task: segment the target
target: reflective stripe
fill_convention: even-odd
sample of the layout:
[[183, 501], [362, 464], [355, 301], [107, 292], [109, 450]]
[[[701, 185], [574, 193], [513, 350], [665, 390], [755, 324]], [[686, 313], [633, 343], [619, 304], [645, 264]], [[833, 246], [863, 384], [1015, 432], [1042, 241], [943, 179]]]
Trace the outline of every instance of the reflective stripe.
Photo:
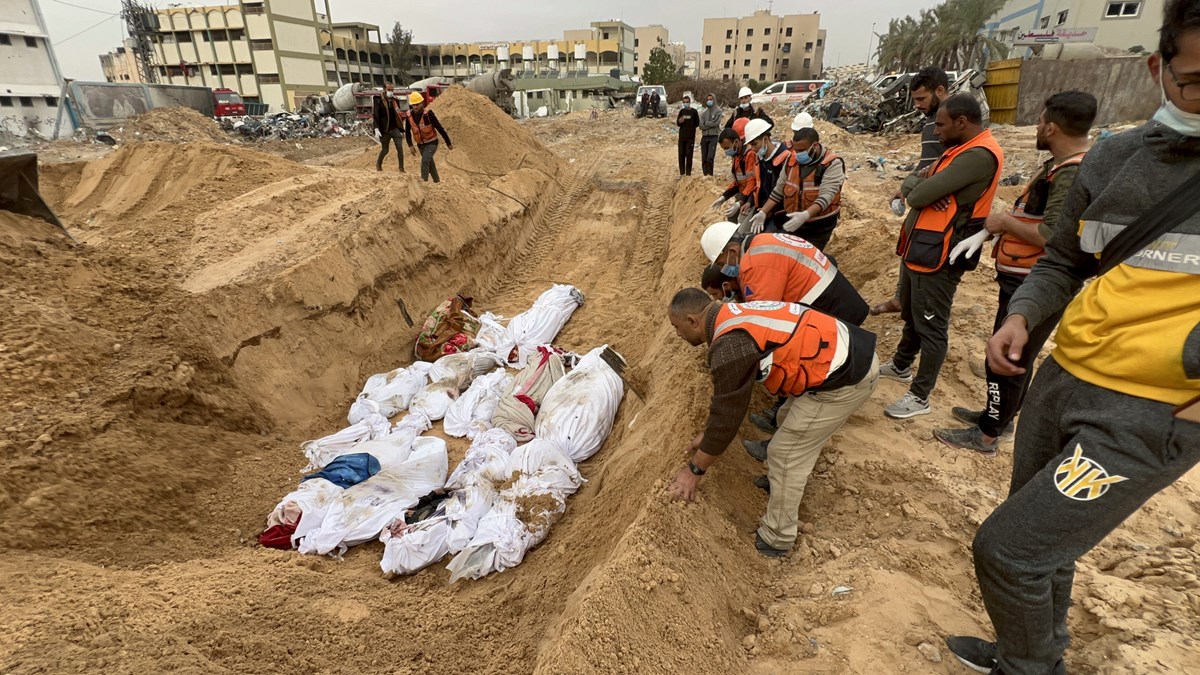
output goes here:
[[744, 258], [749, 258], [756, 254], [765, 253], [782, 255], [793, 259], [812, 270], [819, 278], [818, 282], [801, 298], [795, 302], [810, 305], [830, 286], [837, 274], [836, 268], [831, 263], [828, 268], [824, 267], [817, 261], [794, 248], [781, 245], [756, 245], [744, 254]]
[[789, 321], [761, 316], [751, 315], [745, 315], [729, 319], [716, 326], [714, 333], [716, 335], [724, 334], [725, 332], [742, 324], [750, 323], [768, 329], [792, 334], [796, 329], [798, 321]]
[[1107, 244], [1113, 240], [1127, 226], [1097, 221], [1081, 221], [1080, 236], [1080, 248], [1086, 253], [1099, 254]]
[[1200, 274], [1200, 235], [1191, 234], [1167, 233], [1125, 261], [1124, 264], [1143, 269], [1190, 274], [1195, 275]]
[[1011, 266], [998, 262], [995, 263], [996, 270], [1015, 275], [1027, 276], [1030, 272], [1031, 268]]

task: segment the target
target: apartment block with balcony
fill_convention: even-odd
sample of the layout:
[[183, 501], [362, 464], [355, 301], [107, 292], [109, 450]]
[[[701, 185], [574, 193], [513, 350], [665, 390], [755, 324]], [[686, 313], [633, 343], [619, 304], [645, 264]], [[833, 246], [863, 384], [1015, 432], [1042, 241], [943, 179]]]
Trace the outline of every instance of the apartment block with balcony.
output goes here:
[[[7, 133], [22, 137], [34, 132], [49, 138], [53, 133], [59, 110], [62, 81], [43, 17], [35, 0], [6, 0], [0, 3], [0, 61], [4, 66], [0, 71], [0, 133]], [[68, 135], [72, 130], [69, 120], [64, 119], [64, 130]]]
[[107, 82], [124, 83], [142, 83], [143, 79], [137, 65], [137, 60], [134, 54], [134, 44], [132, 40], [126, 38], [121, 46], [108, 53], [100, 55], [102, 71]]
[[702, 77], [706, 77], [743, 82], [754, 80], [763, 83], [785, 80], [818, 79], [824, 69], [823, 59], [825, 51], [826, 30], [820, 28], [820, 13], [775, 16], [768, 10], [759, 10], [749, 17], [704, 19], [699, 71]]
[[687, 52], [685, 44], [681, 42], [670, 42], [668, 29], [661, 25], [653, 25], [645, 27], [639, 27], [635, 29], [634, 75], [640, 75], [649, 61], [651, 52], [656, 48], [662, 48], [667, 52], [678, 69], [684, 68]]

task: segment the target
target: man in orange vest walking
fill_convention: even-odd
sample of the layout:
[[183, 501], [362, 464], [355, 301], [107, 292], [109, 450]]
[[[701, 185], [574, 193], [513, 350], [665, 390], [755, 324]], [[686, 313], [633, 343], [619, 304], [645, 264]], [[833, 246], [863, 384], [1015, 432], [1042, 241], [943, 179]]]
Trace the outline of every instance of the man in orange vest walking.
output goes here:
[[715, 302], [698, 287], [679, 290], [670, 303], [669, 318], [679, 336], [693, 346], [708, 343], [708, 364], [713, 378], [713, 394], [706, 428], [685, 448], [689, 458], [668, 489], [676, 499], [695, 500], [698, 482], [735, 437], [748, 409], [756, 379], [773, 395], [786, 394], [789, 398], [780, 414], [781, 426], [771, 441], [767, 460], [770, 499], [756, 536], [755, 549], [764, 556], [783, 557], [797, 539], [800, 507], [807, 481], [825, 443], [870, 396], [878, 381], [878, 360], [874, 353], [875, 335], [801, 304], [763, 301], [740, 304]]
[[[1097, 112], [1097, 100], [1090, 94], [1077, 91], [1056, 93], [1047, 100], [1036, 127], [1036, 148], [1052, 155], [1015, 204], [1011, 213], [993, 213], [987, 218], [986, 234], [980, 233], [976, 238], [994, 235], [1000, 238], [991, 251], [996, 261], [999, 302], [993, 330], [998, 330], [1007, 316], [1010, 299], [1045, 252], [1045, 243], [1057, 227], [1074, 227], [1075, 223], [1062, 223], [1059, 217], [1082, 160], [1089, 147], [1088, 134]], [[1033, 329], [1018, 365], [1027, 372], [1016, 376], [999, 375], [987, 364], [987, 402], [982, 412], [960, 407], [952, 408], [953, 416], [973, 426], [965, 429], [937, 429], [933, 435], [950, 446], [972, 450], [990, 456], [996, 454], [1000, 435], [1011, 434], [1012, 421], [1019, 411], [1033, 373], [1033, 363], [1062, 316], [1060, 310]]]
[[438, 133], [445, 140], [448, 150], [453, 150], [452, 141], [432, 111], [428, 109], [421, 94], [413, 91], [410, 95], [410, 126], [421, 155], [421, 175], [423, 181], [428, 181], [431, 176], [434, 183], [439, 183], [440, 179], [434, 159], [438, 146]]
[[[903, 263], [899, 283], [904, 329], [893, 359], [881, 367], [880, 376], [910, 384], [910, 389], [901, 399], [885, 408], [885, 414], [899, 420], [930, 413], [929, 397], [935, 385], [947, 353], [950, 312], [957, 286], [964, 272], [975, 269], [979, 261], [978, 253], [949, 262], [951, 250], [965, 239], [981, 231], [990, 212], [1003, 164], [1003, 152], [990, 132], [983, 128], [981, 106], [970, 94], [962, 93], [950, 97], [938, 107], [936, 132], [947, 149], [936, 163], [927, 168], [925, 177], [914, 175], [905, 180], [901, 190], [912, 210], [901, 229], [897, 251]], [[912, 367], [919, 353], [921, 360], [915, 376]]]

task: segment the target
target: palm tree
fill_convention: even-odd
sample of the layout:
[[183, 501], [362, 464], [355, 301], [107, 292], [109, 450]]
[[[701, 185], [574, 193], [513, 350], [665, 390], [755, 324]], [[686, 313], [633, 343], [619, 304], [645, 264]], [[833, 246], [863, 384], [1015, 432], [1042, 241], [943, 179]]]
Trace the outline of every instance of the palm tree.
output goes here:
[[934, 65], [949, 70], [972, 68], [983, 69], [988, 61], [1006, 57], [1008, 53], [1007, 45], [985, 34], [983, 30], [988, 19], [1002, 9], [1006, 0], [948, 0], [931, 10], [922, 10], [916, 18], [909, 16], [889, 21], [888, 31], [880, 40], [877, 52], [878, 63], [882, 69], [912, 71], [928, 65]]

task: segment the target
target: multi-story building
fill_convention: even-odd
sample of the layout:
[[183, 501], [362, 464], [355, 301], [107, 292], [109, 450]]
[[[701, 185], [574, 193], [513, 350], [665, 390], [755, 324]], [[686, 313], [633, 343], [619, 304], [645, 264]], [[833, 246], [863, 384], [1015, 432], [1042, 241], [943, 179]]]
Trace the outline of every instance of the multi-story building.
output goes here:
[[[313, 0], [244, 0], [233, 4], [156, 8], [158, 28], [150, 35], [155, 70], [158, 83], [232, 89], [239, 92], [245, 101], [267, 103], [270, 111], [291, 110], [309, 94], [330, 92], [345, 82], [365, 82], [379, 86], [394, 75], [389, 54], [379, 40], [379, 27], [362, 23], [334, 23], [326, 16], [315, 12]], [[101, 56], [102, 66], [113, 60], [108, 55]]]
[[712, 77], [727, 80], [770, 82], [781, 80], [816, 79], [822, 74], [826, 31], [820, 28], [820, 13], [775, 16], [768, 10], [758, 10], [750, 17], [705, 19], [703, 25], [700, 71], [703, 77]]
[[562, 39], [503, 41], [414, 45], [415, 59], [409, 73], [411, 78], [439, 77], [450, 79], [463, 79], [498, 68], [512, 68], [518, 77], [553, 76], [609, 75], [613, 69], [624, 75], [634, 73], [636, 46], [635, 28], [619, 21], [592, 22], [590, 29], [564, 30]]
[[[32, 131], [51, 138], [58, 116], [62, 83], [61, 72], [49, 41], [45, 22], [36, 0], [6, 0], [0, 3], [0, 61], [4, 66], [0, 71], [0, 131], [23, 137]], [[71, 132], [70, 122], [64, 117], [63, 124], [67, 133]]]
[[143, 78], [138, 68], [137, 60], [134, 54], [135, 50], [135, 43], [128, 38], [123, 41], [123, 45], [106, 54], [99, 55], [101, 66], [106, 81], [120, 83], [143, 83]]
[[651, 26], [635, 28], [634, 75], [640, 75], [645, 66], [649, 61], [651, 52], [658, 47], [664, 49], [671, 58], [677, 69], [683, 68], [687, 52], [685, 43], [679, 42], [670, 42], [668, 29], [661, 25], [656, 24]]
[[1066, 39], [1067, 42], [1089, 42], [1097, 46], [1126, 50], [1140, 46], [1144, 52], [1156, 51], [1164, 4], [1164, 0], [1009, 0], [1000, 11], [985, 24], [989, 32], [995, 38], [1014, 46], [1014, 56], [1024, 53], [1025, 45], [1016, 45], [1021, 34], [1030, 32], [1042, 34], [1058, 30], [1074, 34]]

